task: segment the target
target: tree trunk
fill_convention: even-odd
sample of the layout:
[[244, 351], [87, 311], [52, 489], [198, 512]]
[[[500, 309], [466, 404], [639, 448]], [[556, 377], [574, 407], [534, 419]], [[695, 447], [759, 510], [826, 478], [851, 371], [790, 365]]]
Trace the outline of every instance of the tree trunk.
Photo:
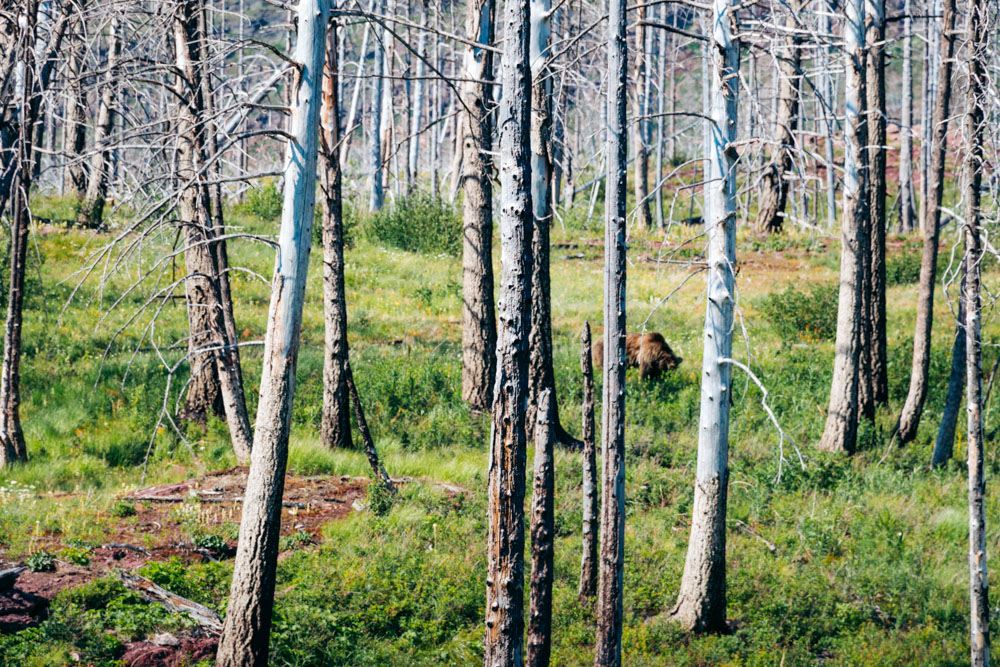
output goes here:
[[909, 388], [894, 436], [903, 444], [913, 441], [916, 435], [928, 389], [928, 375], [930, 362], [933, 309], [942, 199], [945, 177], [944, 170], [951, 91], [951, 76], [954, 47], [955, 0], [945, 0], [941, 32], [944, 49], [938, 69], [937, 98], [934, 103], [927, 195], [922, 206], [924, 238], [919, 283], [917, 310]]
[[349, 395], [346, 379], [346, 368], [349, 358], [345, 280], [341, 170], [338, 154], [340, 138], [340, 111], [337, 93], [339, 81], [337, 38], [337, 22], [332, 22], [329, 31], [323, 85], [323, 101], [321, 116], [322, 202], [324, 339], [323, 401], [320, 432], [322, 443], [333, 448], [350, 448], [352, 444]]
[[265, 343], [263, 370], [254, 444], [244, 502], [227, 615], [216, 658], [217, 666], [267, 665], [281, 515], [296, 364], [313, 223], [322, 78], [325, 56], [327, 5], [323, 0], [300, 0], [298, 7], [298, 37], [293, 58], [300, 69], [293, 94], [289, 144], [284, 167], [284, 201]]
[[554, 403], [551, 390], [545, 389], [540, 396], [534, 437], [535, 452], [531, 524], [532, 568], [530, 587], [530, 608], [527, 638], [527, 666], [532, 667], [547, 667], [550, 663], [552, 619], [552, 601], [554, 534], [554, 433], [553, 429]]
[[[421, 29], [418, 40], [416, 63], [416, 78], [412, 103], [412, 110], [408, 151], [408, 191], [415, 190], [419, 169], [420, 132], [422, 128], [426, 71], [426, 44], [427, 32]], [[427, 10], [424, 0], [419, 0], [421, 4], [420, 15], [420, 25], [426, 25], [427, 19]]]
[[582, 431], [584, 445], [583, 454], [583, 478], [582, 485], [583, 501], [582, 554], [580, 580], [578, 592], [580, 599], [590, 599], [597, 593], [598, 575], [598, 544], [599, 518], [598, 484], [595, 447], [594, 390], [590, 322], [585, 322], [582, 338], [581, 367], [583, 379]]
[[77, 223], [94, 228], [101, 227], [108, 183], [108, 164], [110, 160], [110, 154], [108, 146], [114, 119], [114, 102], [116, 98], [119, 78], [117, 67], [121, 52], [121, 43], [118, 35], [120, 19], [116, 16], [112, 18], [108, 42], [107, 71], [101, 90], [99, 107], [95, 129], [93, 158], [91, 158], [89, 179], [85, 195], [77, 216]]
[[[830, 49], [821, 49], [821, 91], [825, 98], [823, 127], [824, 133], [825, 178], [826, 190], [827, 220], [828, 229], [832, 231], [836, 225], [837, 219], [834, 136], [835, 114], [834, 110], [837, 106], [837, 99], [836, 92], [830, 72]], [[832, 24], [831, 15], [837, 11], [837, 0], [827, 0], [827, 10], [821, 14], [821, 32], [825, 34], [832, 34]]]
[[699, 632], [726, 632], [726, 600], [725, 525], [728, 485], [728, 447], [732, 366], [729, 362], [731, 356], [735, 298], [736, 186], [736, 150], [738, 102], [739, 43], [731, 32], [731, 24], [735, 22], [735, 0], [715, 0], [712, 13], [711, 54], [712, 63], [710, 91], [713, 147], [710, 157], [711, 179], [707, 185], [710, 216], [707, 220], [709, 270], [704, 341], [698, 453], [691, 532], [685, 565], [677, 602], [669, 615], [689, 630]]
[[963, 278], [961, 282], [958, 314], [954, 341], [952, 351], [952, 362], [946, 399], [932, 457], [932, 467], [940, 467], [952, 458], [957, 420], [963, 392], [966, 369], [965, 301], [964, 296], [965, 291], [964, 266], [963, 267]]
[[74, 11], [74, 17], [70, 31], [72, 37], [68, 48], [66, 78], [67, 99], [65, 105], [65, 118], [63, 158], [67, 165], [64, 175], [64, 188], [79, 200], [85, 198], [87, 183], [86, 172], [83, 166], [83, 158], [86, 145], [86, 124], [87, 102], [82, 80], [84, 68], [84, 46], [81, 37], [83, 27], [81, 12]]
[[501, 62], [501, 82], [504, 93], [499, 106], [501, 207], [500, 220], [501, 254], [501, 286], [497, 351], [497, 369], [492, 409], [493, 413], [488, 484], [488, 560], [485, 625], [484, 667], [518, 667], [523, 664], [524, 611], [523, 606], [525, 460], [526, 456], [525, 408], [528, 397], [528, 335], [530, 326], [532, 206], [530, 184], [530, 124], [531, 92], [529, 50], [529, 0], [505, 0], [505, 37]]
[[[463, 109], [461, 120], [464, 140], [462, 144], [463, 230], [463, 277], [462, 340], [463, 364], [462, 397], [474, 411], [490, 410], [496, 368], [496, 323], [494, 309], [492, 252], [493, 220], [491, 169], [492, 138], [489, 111], [492, 105], [492, 86], [486, 83], [493, 79], [493, 55], [489, 49], [469, 47], [465, 59], [465, 81], [462, 86]], [[495, 0], [476, 0], [467, 4], [466, 33], [470, 40], [480, 44], [493, 44]], [[432, 160], [438, 159], [432, 150]]]
[[864, 318], [862, 292], [865, 284], [866, 258], [869, 251], [866, 205], [868, 199], [866, 190], [867, 174], [865, 143], [867, 138], [864, 105], [866, 100], [864, 58], [864, 0], [850, 0], [846, 3], [845, 32], [846, 40], [845, 63], [847, 74], [846, 90], [844, 212], [841, 236], [842, 243], [834, 369], [826, 424], [819, 448], [827, 451], [851, 453], [855, 450], [859, 408], [859, 383], [863, 346]]
[[986, 667], [990, 661], [986, 510], [985, 499], [981, 327], [981, 271], [983, 252], [980, 235], [981, 219], [980, 203], [983, 168], [983, 141], [986, 122], [984, 104], [991, 84], [986, 66], [990, 12], [989, 4], [983, 0], [971, 0], [969, 10], [966, 45], [969, 74], [966, 92], [964, 134], [968, 144], [964, 162], [966, 215], [964, 228], [966, 285], [965, 292], [967, 367], [968, 498], [969, 514], [970, 626], [970, 664], [974, 667]]
[[886, 306], [886, 283], [885, 250], [887, 222], [886, 211], [886, 149], [885, 48], [885, 0], [866, 0], [865, 37], [867, 52], [866, 88], [867, 102], [868, 203], [867, 207], [870, 242], [869, 260], [867, 264], [869, 288], [862, 295], [867, 325], [866, 332], [868, 355], [862, 367], [867, 369], [865, 376], [868, 381], [859, 412], [869, 419], [874, 419], [876, 407], [888, 405]]
[[27, 37], [34, 34], [38, 8], [38, 0], [27, 0], [24, 7], [24, 22], [14, 48], [18, 50], [23, 69], [20, 79], [21, 87], [17, 93], [18, 119], [13, 158], [15, 162], [10, 197], [12, 219], [11, 224], [11, 254], [8, 299], [5, 322], [3, 357], [0, 369], [0, 468], [27, 459], [27, 451], [20, 420], [20, 368], [22, 349], [23, 304], [30, 216], [29, 203], [32, 170], [31, 166], [33, 126], [37, 118], [38, 98], [35, 94], [33, 45]]
[[793, 0], [787, 11], [785, 19], [786, 34], [781, 52], [775, 55], [780, 76], [778, 94], [778, 114], [776, 118], [774, 136], [775, 148], [761, 180], [760, 200], [755, 229], [758, 233], [782, 232], [789, 186], [785, 176], [793, 171], [793, 157], [799, 120], [799, 86], [802, 34], [799, 30], [800, 19], [798, 15], [802, 8], [802, 0]]
[[902, 78], [900, 135], [901, 145], [899, 168], [900, 232], [911, 233], [915, 227], [914, 215], [915, 215], [912, 169], [912, 137], [913, 85], [912, 62], [912, 19], [911, 0], [905, 0], [904, 7], [902, 50]]
[[[921, 231], [925, 239], [930, 231], [925, 227], [929, 215], [928, 204], [933, 197], [933, 187], [931, 183], [934, 159], [933, 143], [938, 126], [933, 119], [941, 92], [939, 87], [941, 65], [945, 60], [941, 55], [942, 46], [940, 40], [943, 33], [944, 5], [949, 4], [951, 0], [926, 0], [925, 37], [925, 55], [923, 71], [923, 99], [921, 121], [921, 169], [919, 211]], [[946, 42], [945, 48], [950, 48]]]
[[648, 229], [651, 223], [648, 176], [649, 166], [649, 151], [646, 141], [646, 126], [648, 121], [643, 118], [646, 114], [646, 26], [646, 3], [639, 3], [636, 8], [635, 49], [634, 113], [636, 118], [635, 131], [635, 168], [634, 179], [636, 210], [636, 223], [639, 230]]
[[[375, 48], [372, 106], [370, 138], [371, 182], [369, 201], [369, 212], [379, 211], [382, 207], [384, 198], [383, 175], [383, 149], [382, 145], [384, 93], [385, 82], [384, 76], [387, 69], [385, 55], [387, 33], [384, 27], [378, 30], [379, 34]], [[383, 0], [376, 0], [373, 4], [373, 12], [380, 15], [383, 11], [384, 5]]]
[[594, 667], [617, 667], [621, 665], [625, 523], [625, 418], [626, 254], [627, 120], [627, 81], [626, 0], [610, 0], [608, 20], [608, 85], [605, 130], [606, 189], [605, 196], [604, 337], [602, 421], [603, 475], [601, 511], [601, 535], [597, 609], [597, 632]]
[[379, 459], [373, 439], [365, 417], [359, 394], [354, 381], [352, 369], [348, 360], [345, 369], [345, 382], [352, 401], [359, 430], [363, 443], [366, 456], [373, 473], [372, 481], [381, 485], [390, 493], [395, 494], [396, 490], [392, 481]]

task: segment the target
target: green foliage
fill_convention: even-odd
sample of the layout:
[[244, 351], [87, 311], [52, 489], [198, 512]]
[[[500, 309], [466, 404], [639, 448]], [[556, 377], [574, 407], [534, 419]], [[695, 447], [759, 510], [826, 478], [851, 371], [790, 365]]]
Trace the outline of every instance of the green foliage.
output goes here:
[[806, 287], [789, 286], [782, 292], [771, 293], [760, 301], [758, 307], [771, 324], [777, 334], [786, 342], [832, 340], [836, 334], [838, 291], [837, 284], [816, 284]]
[[458, 257], [462, 247], [462, 227], [460, 218], [454, 206], [435, 196], [424, 194], [414, 194], [382, 207], [380, 211], [369, 214], [363, 221], [364, 234], [373, 243], [403, 250], [428, 254], [445, 254]]
[[[356, 242], [362, 217], [362, 213], [358, 204], [353, 199], [345, 199], [342, 203], [342, 226], [343, 242], [345, 249], [354, 247]], [[312, 232], [313, 242], [317, 249], [322, 248], [323, 241], [322, 230], [323, 208], [317, 201]]]
[[281, 537], [279, 541], [279, 551], [287, 551], [299, 549], [313, 543], [313, 537], [308, 531], [300, 530], [289, 535]]
[[196, 547], [210, 551], [216, 554], [224, 554], [228, 552], [229, 548], [225, 538], [216, 534], [206, 534], [195, 537], [194, 543]]
[[43, 550], [34, 553], [27, 558], [26, 562], [27, 568], [33, 572], [47, 572], [55, 570], [56, 563], [56, 559], [54, 555], [47, 551]]
[[67, 547], [59, 552], [59, 558], [65, 561], [81, 566], [85, 567], [90, 565], [90, 550], [85, 548], [75, 547]]
[[397, 496], [387, 485], [377, 481], [372, 481], [368, 486], [366, 491], [367, 503], [369, 510], [377, 516], [384, 516], [389, 513], [395, 503]]
[[906, 285], [916, 283], [919, 277], [922, 257], [919, 252], [905, 251], [888, 255], [886, 259], [886, 286]]
[[136, 513], [136, 509], [133, 503], [126, 501], [118, 501], [107, 511], [113, 516], [123, 518], [134, 516]]
[[267, 178], [251, 187], [245, 193], [244, 200], [238, 207], [241, 212], [255, 217], [263, 221], [274, 222], [280, 218], [283, 202], [283, 197], [276, 180], [272, 178]]

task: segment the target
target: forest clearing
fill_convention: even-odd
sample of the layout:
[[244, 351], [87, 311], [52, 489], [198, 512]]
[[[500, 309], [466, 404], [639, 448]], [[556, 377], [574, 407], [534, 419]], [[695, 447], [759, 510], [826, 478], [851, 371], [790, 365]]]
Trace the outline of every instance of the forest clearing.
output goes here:
[[991, 234], [1000, 222], [1000, 4], [995, 0], [559, 0], [14, 0], [0, 10], [0, 292], [6, 292], [0, 379], [0, 667], [12, 666], [523, 665], [989, 665], [1000, 614], [989, 605], [989, 558], [1000, 546], [997, 475], [1000, 253]]

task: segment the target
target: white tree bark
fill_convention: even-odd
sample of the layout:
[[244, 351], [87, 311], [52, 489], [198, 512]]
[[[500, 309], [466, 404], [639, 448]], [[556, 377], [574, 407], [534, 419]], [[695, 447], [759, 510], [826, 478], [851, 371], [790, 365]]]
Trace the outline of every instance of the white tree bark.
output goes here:
[[[383, 171], [384, 173], [382, 139], [385, 122], [383, 118], [384, 110], [384, 90], [386, 83], [384, 78], [387, 70], [386, 59], [386, 32], [385, 27], [378, 29], [380, 36], [375, 47], [374, 80], [374, 90], [372, 98], [371, 132], [370, 143], [371, 177], [369, 199], [369, 211], [377, 211], [382, 208], [384, 201]], [[382, 13], [383, 7], [383, 0], [374, 0], [373, 11], [378, 14]]]
[[698, 452], [691, 533], [679, 595], [671, 616], [689, 630], [719, 632], [726, 630], [725, 522], [728, 484], [728, 449], [731, 377], [732, 367], [728, 362], [731, 356], [735, 297], [736, 187], [737, 154], [734, 145], [737, 136], [739, 45], [731, 30], [737, 6], [735, 0], [714, 0], [709, 44], [711, 61], [710, 109], [711, 127], [710, 181], [707, 188], [708, 282], [702, 375]]
[[298, 36], [293, 57], [299, 69], [293, 94], [288, 147], [284, 170], [284, 200], [265, 342], [263, 369], [254, 443], [245, 496], [228, 610], [215, 664], [221, 666], [267, 665], [282, 504], [296, 366], [315, 205], [319, 124], [328, 12], [326, 0], [300, 0], [298, 7]]

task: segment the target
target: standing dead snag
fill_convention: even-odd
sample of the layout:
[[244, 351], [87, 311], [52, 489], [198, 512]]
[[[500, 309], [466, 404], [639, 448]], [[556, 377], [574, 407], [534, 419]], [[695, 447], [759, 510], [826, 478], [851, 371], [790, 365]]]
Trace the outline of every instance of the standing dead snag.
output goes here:
[[321, 85], [325, 56], [327, 13], [327, 0], [300, 0], [298, 7], [298, 38], [293, 56], [299, 70], [293, 95], [287, 154], [284, 169], [284, 200], [266, 335], [258, 415], [227, 614], [216, 660], [218, 667], [267, 664], [285, 474], [297, 358], [315, 202]]
[[501, 67], [502, 96], [499, 111], [501, 207], [500, 218], [501, 256], [501, 289], [498, 312], [497, 368], [493, 401], [493, 421], [488, 478], [488, 528], [484, 658], [484, 667], [509, 667], [523, 665], [523, 611], [524, 503], [526, 454], [525, 407], [528, 396], [528, 336], [530, 324], [530, 297], [532, 207], [530, 185], [529, 141], [530, 77], [528, 49], [529, 0], [505, 0], [505, 36]]
[[338, 101], [337, 22], [333, 21], [330, 26], [323, 83], [323, 103], [321, 112], [322, 208], [324, 339], [323, 400], [321, 420], [321, 441], [327, 446], [335, 448], [349, 448], [351, 444], [350, 407], [346, 379], [349, 356], [345, 282], [343, 215], [341, 182], [342, 172], [338, 154], [340, 139], [340, 110]]
[[583, 498], [582, 554], [580, 578], [578, 593], [581, 599], [593, 597], [597, 593], [598, 571], [598, 559], [599, 503], [597, 495], [598, 487], [595, 446], [594, 391], [590, 322], [585, 322], [582, 338], [581, 367], [583, 378], [582, 429], [583, 445], [583, 480], [582, 484]]
[[840, 281], [834, 367], [826, 424], [819, 448], [828, 451], [851, 453], [855, 450], [859, 408], [859, 387], [865, 314], [862, 297], [869, 245], [867, 217], [866, 170], [867, 154], [864, 147], [867, 136], [864, 111], [865, 99], [864, 38], [864, 0], [850, 0], [845, 7], [845, 62], [847, 73], [846, 90], [844, 212], [841, 235]]
[[708, 250], [708, 281], [699, 424], [699, 439], [691, 530], [684, 570], [677, 601], [669, 615], [687, 629], [698, 632], [722, 632], [726, 631], [726, 565], [725, 556], [731, 373], [731, 358], [735, 303], [736, 179], [737, 155], [733, 145], [737, 136], [739, 43], [732, 33], [737, 7], [734, 0], [714, 0], [710, 41], [711, 52], [710, 121], [711, 130], [710, 179], [706, 185]]
[[627, 85], [626, 0], [611, 0], [609, 4], [608, 27], [608, 87], [606, 113], [606, 165], [604, 300], [604, 373], [602, 415], [603, 470], [600, 558], [597, 607], [597, 632], [594, 663], [596, 667], [615, 667], [621, 664], [621, 638], [622, 634], [625, 519], [625, 431], [626, 238], [627, 125], [626, 121]]
[[902, 445], [912, 441], [916, 436], [928, 389], [928, 379], [931, 351], [931, 336], [942, 200], [945, 176], [944, 172], [951, 93], [951, 76], [956, 37], [954, 33], [955, 15], [955, 0], [944, 0], [941, 34], [944, 48], [938, 68], [937, 95], [934, 101], [926, 194], [921, 206], [924, 237], [919, 282], [919, 288], [909, 389], [894, 434]]
[[367, 457], [373, 473], [373, 481], [382, 485], [391, 493], [395, 493], [396, 490], [392, 481], [379, 459], [372, 435], [368, 426], [353, 375], [352, 369], [348, 360], [345, 367], [345, 383], [350, 395], [354, 408], [355, 414]]
[[966, 394], [967, 398], [969, 542], [970, 602], [970, 664], [974, 667], [986, 667], [990, 660], [989, 617], [984, 462], [983, 408], [982, 392], [981, 304], [980, 299], [983, 250], [981, 238], [981, 187], [984, 167], [983, 140], [986, 118], [984, 103], [990, 83], [985, 61], [991, 11], [986, 0], [974, 0], [970, 3], [966, 43], [968, 74], [965, 111], [964, 134], [968, 143], [964, 163], [966, 213], [964, 231], [966, 285], [964, 289], [967, 378]]
[[494, 40], [495, 0], [470, 0], [467, 5], [466, 36], [478, 46], [469, 46], [466, 53], [460, 117], [461, 131], [463, 207], [463, 263], [462, 344], [463, 365], [462, 396], [473, 410], [484, 411], [490, 409], [496, 366], [496, 323], [494, 307], [492, 252], [493, 216], [491, 169], [492, 129], [488, 112], [492, 95], [493, 55], [488, 47]]
[[545, 389], [540, 396], [534, 433], [535, 453], [531, 525], [532, 569], [530, 587], [530, 610], [527, 637], [527, 666], [532, 667], [547, 667], [550, 660], [551, 647], [554, 532], [554, 465], [553, 398], [551, 390]]

